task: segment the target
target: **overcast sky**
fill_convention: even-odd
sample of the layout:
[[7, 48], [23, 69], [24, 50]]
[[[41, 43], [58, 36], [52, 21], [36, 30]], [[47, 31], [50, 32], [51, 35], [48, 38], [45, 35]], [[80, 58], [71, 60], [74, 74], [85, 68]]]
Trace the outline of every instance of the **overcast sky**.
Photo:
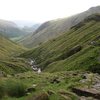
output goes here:
[[67, 17], [77, 13], [79, 13], [86, 10], [91, 7], [93, 6], [97, 6], [100, 5], [100, 0], [0, 0], [0, 19], [13, 20], [27, 20], [37, 22], [43, 22], [49, 20], [55, 19], [58, 18]]

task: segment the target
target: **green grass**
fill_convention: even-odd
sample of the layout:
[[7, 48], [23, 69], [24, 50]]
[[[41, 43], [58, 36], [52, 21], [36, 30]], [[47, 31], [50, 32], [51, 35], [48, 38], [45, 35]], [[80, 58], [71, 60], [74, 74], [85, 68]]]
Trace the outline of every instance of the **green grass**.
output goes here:
[[[76, 96], [71, 92], [70, 91], [72, 87], [77, 86], [81, 86], [81, 84], [79, 84], [79, 81], [82, 79], [81, 74], [82, 74], [81, 72], [75, 76], [71, 76], [75, 73], [76, 73], [78, 72], [73, 72], [69, 71], [71, 72], [62, 72], [58, 73], [60, 72], [54, 73], [44, 73], [38, 74], [34, 72], [28, 72], [17, 74], [16, 75], [12, 77], [0, 78], [1, 79], [0, 84], [0, 95], [2, 92], [2, 100], [32, 100], [30, 99], [29, 98], [34, 98], [41, 94], [42, 93], [47, 93], [48, 95], [48, 91], [52, 91], [54, 93], [51, 95], [49, 95], [49, 99], [52, 100], [57, 100], [56, 98], [60, 98], [58, 100], [60, 99], [61, 100], [66, 100], [60, 93], [60, 91], [66, 92], [66, 96], [70, 98], [76, 97], [78, 96]], [[33, 85], [34, 84], [36, 84], [35, 91], [28, 95], [25, 95], [25, 90]], [[58, 77], [60, 79], [60, 83], [51, 83], [51, 80], [55, 78], [56, 77]], [[74, 99], [71, 100], [78, 100], [74, 98]], [[2, 91], [3, 89], [3, 93]], [[31, 99], [33, 100], [35, 99]]]
[[25, 95], [25, 90], [26, 86], [21, 82], [17, 80], [18, 81], [11, 79], [9, 80], [8, 78], [7, 80], [1, 81], [0, 84], [0, 94], [1, 94], [0, 96], [2, 99], [5, 95], [13, 97], [20, 97]]
[[26, 50], [25, 49], [25, 48], [20, 46], [17, 44], [13, 42], [2, 36], [0, 36], [0, 59], [5, 58], [6, 55], [6, 57], [14, 55], [15, 53], [19, 53], [20, 51], [20, 53]]

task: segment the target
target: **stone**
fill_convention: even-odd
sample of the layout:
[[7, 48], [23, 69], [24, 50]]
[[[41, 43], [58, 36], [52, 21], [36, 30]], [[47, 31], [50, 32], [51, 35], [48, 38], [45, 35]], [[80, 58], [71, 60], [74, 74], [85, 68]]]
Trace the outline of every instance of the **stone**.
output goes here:
[[1, 71], [0, 72], [0, 77], [6, 77], [7, 76], [5, 72]]
[[87, 76], [86, 75], [82, 75], [82, 79], [87, 79]]
[[33, 99], [31, 100], [49, 100], [49, 97], [47, 93], [42, 93], [38, 95]]
[[85, 79], [81, 80], [78, 82], [82, 83], [86, 83], [88, 81]]
[[77, 73], [73, 73], [73, 76], [77, 76], [79, 74]]
[[39, 68], [37, 72], [38, 72], [39, 75], [41, 72], [41, 68]]
[[100, 91], [100, 83], [93, 85], [92, 87], [96, 89], [99, 89]]
[[26, 89], [26, 93], [31, 93], [35, 91], [36, 89], [34, 87], [30, 87]]
[[81, 88], [74, 88], [76, 87], [72, 88], [72, 91], [78, 95], [80, 96], [91, 97], [95, 98], [100, 100], [100, 92], [95, 89], [91, 89]]
[[50, 83], [54, 84], [55, 83], [60, 83], [60, 81], [58, 77], [54, 77], [56, 78], [51, 79]]
[[67, 52], [67, 55], [68, 57], [78, 52], [82, 49], [82, 46], [78, 45], [69, 50], [69, 52]]
[[26, 96], [30, 95], [32, 93], [26, 93]]
[[[80, 100], [78, 96], [75, 94], [71, 92], [69, 92], [65, 90], [59, 90], [58, 93], [64, 98], [66, 98], [63, 100], [73, 100], [73, 98], [78, 98], [77, 99], [78, 100]], [[76, 99], [75, 99], [75, 100], [76, 100]]]
[[32, 87], [36, 87], [37, 85], [38, 84], [33, 84]]

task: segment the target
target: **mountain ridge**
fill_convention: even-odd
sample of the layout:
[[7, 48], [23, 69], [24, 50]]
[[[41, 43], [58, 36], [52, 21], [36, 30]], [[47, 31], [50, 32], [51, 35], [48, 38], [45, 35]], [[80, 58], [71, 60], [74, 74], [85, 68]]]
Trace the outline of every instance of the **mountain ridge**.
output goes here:
[[84, 12], [80, 13], [81, 14], [74, 15], [68, 18], [60, 19], [56, 20], [48, 21], [42, 24], [34, 33], [29, 35], [29, 36], [24, 39], [20, 40], [19, 43], [22, 44], [27, 47], [33, 47], [45, 42], [49, 40], [50, 39], [57, 37], [67, 31], [73, 26], [77, 24], [83, 20], [87, 17], [92, 14], [99, 13], [100, 13], [100, 6], [96, 6], [98, 7], [93, 7]]

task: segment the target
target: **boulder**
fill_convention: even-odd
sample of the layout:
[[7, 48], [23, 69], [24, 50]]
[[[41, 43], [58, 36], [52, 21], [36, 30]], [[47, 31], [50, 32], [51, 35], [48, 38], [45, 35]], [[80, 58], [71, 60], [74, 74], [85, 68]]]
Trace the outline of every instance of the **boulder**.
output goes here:
[[72, 91], [78, 95], [80, 96], [91, 97], [95, 98], [100, 100], [100, 92], [95, 89], [91, 89], [79, 88], [74, 88], [76, 87], [72, 88]]
[[67, 52], [67, 55], [68, 57], [78, 52], [82, 49], [82, 46], [78, 45], [74, 47]]
[[75, 54], [81, 50], [82, 50], [82, 46], [80, 45], [76, 45], [76, 46], [70, 49], [61, 55], [58, 59], [60, 60], [61, 59], [65, 59]]

